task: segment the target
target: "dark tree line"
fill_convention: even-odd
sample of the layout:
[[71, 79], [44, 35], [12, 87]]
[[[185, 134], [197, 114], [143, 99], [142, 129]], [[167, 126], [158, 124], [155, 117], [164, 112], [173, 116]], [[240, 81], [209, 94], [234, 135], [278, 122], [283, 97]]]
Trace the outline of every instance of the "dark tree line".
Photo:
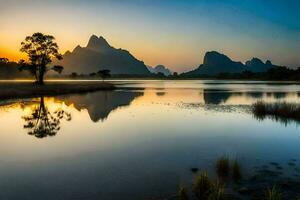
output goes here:
[[7, 79], [24, 78], [29, 78], [31, 77], [29, 73], [27, 72], [21, 72], [19, 71], [20, 65], [16, 62], [9, 61], [7, 58], [0, 58], [0, 78], [3, 79]]
[[260, 80], [279, 80], [286, 81], [284, 80], [295, 81], [299, 81], [300, 79], [300, 68], [296, 69], [292, 69], [285, 67], [276, 67], [270, 69], [266, 72], [256, 73], [254, 73], [250, 71], [245, 71], [241, 73], [231, 74], [227, 73], [223, 73], [216, 76], [216, 78], [221, 79], [241, 79]]
[[224, 79], [245, 80], [263, 80], [294, 81], [300, 81], [300, 68], [295, 69], [291, 69], [286, 67], [274, 67], [265, 72], [261, 72], [255, 73], [247, 70], [242, 72], [243, 73], [220, 73], [216, 75], [204, 75], [206, 74], [188, 76], [186, 75], [182, 75], [176, 76], [180, 79]]

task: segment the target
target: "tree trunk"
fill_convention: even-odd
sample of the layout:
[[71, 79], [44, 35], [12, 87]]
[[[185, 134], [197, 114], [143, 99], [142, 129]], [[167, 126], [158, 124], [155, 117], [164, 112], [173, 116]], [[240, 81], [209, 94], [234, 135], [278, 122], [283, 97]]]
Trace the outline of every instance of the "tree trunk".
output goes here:
[[38, 84], [43, 85], [44, 83], [44, 79], [43, 81], [44, 77], [43, 79], [43, 75], [44, 74], [40, 73], [38, 79]]
[[36, 82], [40, 85], [43, 85], [44, 84], [44, 80], [45, 68], [44, 66], [41, 66], [39, 72], [38, 76], [38, 80], [37, 81], [39, 82]]

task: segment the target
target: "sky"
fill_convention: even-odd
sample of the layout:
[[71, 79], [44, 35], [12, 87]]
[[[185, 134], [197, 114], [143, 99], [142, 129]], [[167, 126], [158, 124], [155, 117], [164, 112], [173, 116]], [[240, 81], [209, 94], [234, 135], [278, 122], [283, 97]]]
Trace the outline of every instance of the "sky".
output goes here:
[[174, 71], [181, 72], [193, 69], [203, 62], [205, 52], [214, 50], [225, 54], [234, 60], [244, 62], [254, 57], [261, 58], [264, 62], [268, 59], [277, 64], [292, 67], [300, 67], [300, 0], [295, 0], [97, 0], [0, 0], [0, 57], [5, 57], [16, 61], [26, 56], [19, 52], [20, 44], [27, 35], [31, 35], [36, 32], [54, 35], [62, 53], [68, 50], [73, 50], [77, 45], [86, 46], [89, 38], [93, 34], [102, 36], [114, 47], [128, 50], [137, 58], [144, 61], [146, 65], [155, 66], [161, 63]]

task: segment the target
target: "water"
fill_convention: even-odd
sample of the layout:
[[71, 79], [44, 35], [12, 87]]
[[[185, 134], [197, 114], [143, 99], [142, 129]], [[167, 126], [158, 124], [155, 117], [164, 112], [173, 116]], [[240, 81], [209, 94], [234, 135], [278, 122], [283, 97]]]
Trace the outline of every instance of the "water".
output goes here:
[[[296, 83], [225, 81], [114, 81], [121, 88], [116, 91], [104, 91], [86, 94], [14, 100], [0, 101], [0, 199], [24, 200], [41, 199], [71, 200], [78, 199], [99, 199], [103, 200], [122, 199], [128, 200], [151, 199], [158, 197], [169, 197], [176, 193], [178, 185], [184, 183], [189, 184], [193, 176], [189, 168], [196, 167], [207, 171], [214, 177], [214, 163], [221, 155], [226, 155], [241, 162], [245, 174], [250, 175], [257, 167], [275, 162], [282, 166], [284, 176], [295, 176], [300, 165], [300, 130], [299, 123], [295, 121], [282, 122], [269, 119], [261, 121], [256, 119], [251, 112], [251, 105], [260, 99], [269, 102], [286, 101], [300, 103], [300, 86]], [[292, 159], [296, 160], [294, 165], [289, 165]]]

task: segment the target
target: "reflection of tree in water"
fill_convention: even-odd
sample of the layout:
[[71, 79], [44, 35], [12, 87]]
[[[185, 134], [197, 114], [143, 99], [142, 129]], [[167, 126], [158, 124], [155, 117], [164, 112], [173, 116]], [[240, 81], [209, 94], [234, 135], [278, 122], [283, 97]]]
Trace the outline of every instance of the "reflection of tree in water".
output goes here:
[[44, 97], [41, 97], [39, 106], [35, 107], [29, 115], [21, 117], [25, 120], [24, 130], [25, 129], [27, 129], [29, 135], [33, 135], [38, 138], [43, 138], [49, 136], [53, 136], [57, 134], [57, 133], [60, 129], [60, 122], [63, 118], [67, 121], [71, 121], [71, 114], [67, 112], [60, 108], [53, 112], [49, 111], [45, 104], [44, 99]]
[[167, 93], [165, 92], [156, 92], [156, 95], [159, 96], [163, 96]]

